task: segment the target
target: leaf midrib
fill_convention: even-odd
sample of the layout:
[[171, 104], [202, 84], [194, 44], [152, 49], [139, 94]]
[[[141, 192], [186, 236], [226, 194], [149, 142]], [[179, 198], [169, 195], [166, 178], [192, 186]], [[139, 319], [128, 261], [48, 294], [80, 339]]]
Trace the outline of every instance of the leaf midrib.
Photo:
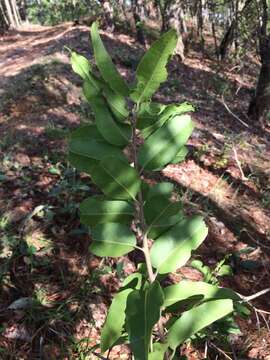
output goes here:
[[112, 175], [114, 174], [112, 174], [106, 170], [106, 169], [102, 164], [102, 162], [100, 165], [107, 174], [119, 185], [120, 185], [121, 188], [125, 190], [126, 194], [127, 192], [128, 194], [132, 199], [136, 200], [132, 193], [116, 178]]
[[[200, 231], [201, 231], [204, 225], [203, 223], [200, 227], [190, 234], [190, 236], [183, 241], [177, 246], [170, 251], [169, 253], [159, 265], [157, 268], [160, 269], [167, 260], [175, 251], [180, 249], [188, 240]], [[191, 253], [192, 249], [188, 251]]]
[[[149, 83], [151, 83], [153, 78], [156, 71], [156, 69], [158, 66], [162, 61], [162, 56], [161, 56], [156, 64], [156, 66], [155, 66], [151, 76], [148, 82], [147, 81], [143, 91], [140, 96], [138, 100], [138, 103], [142, 102], [141, 101], [141, 99], [146, 91], [146, 90], [149, 86]], [[165, 52], [165, 48], [166, 50], [169, 46], [170, 44], [170, 40], [165, 47], [163, 51], [164, 52]], [[166, 64], [165, 63], [165, 68], [163, 69], [165, 72], [165, 77], [167, 73], [166, 67]], [[143, 81], [140, 82], [143, 83]], [[168, 56], [169, 58], [169, 55]]]

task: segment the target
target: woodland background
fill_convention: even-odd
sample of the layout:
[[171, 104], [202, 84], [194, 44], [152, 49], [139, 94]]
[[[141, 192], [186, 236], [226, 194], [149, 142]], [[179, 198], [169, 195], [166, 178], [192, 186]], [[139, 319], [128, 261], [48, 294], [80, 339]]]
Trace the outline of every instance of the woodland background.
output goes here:
[[[80, 80], [72, 73], [66, 46], [92, 59], [91, 45], [89, 41], [89, 27], [95, 19], [99, 21], [102, 37], [121, 73], [129, 80], [134, 79], [134, 71], [145, 49], [167, 29], [174, 27], [179, 36], [176, 54], [170, 62], [168, 79], [155, 99], [165, 103], [189, 101], [197, 110], [192, 116], [197, 125], [189, 144], [189, 154], [186, 162], [169, 166], [151, 182], [166, 179], [174, 183], [176, 195], [182, 197], [186, 212], [203, 214], [209, 227], [209, 236], [194, 257], [213, 269], [221, 259], [232, 268], [230, 273], [218, 278], [219, 283], [245, 295], [250, 295], [270, 286], [270, 167], [269, 163], [270, 147], [269, 137], [270, 123], [270, 2], [266, 0], [171, 0], [165, 1], [20, 0], [0, 0], [0, 234], [1, 240], [0, 251], [0, 359], [93, 359], [91, 348], [98, 343], [100, 330], [106, 315], [106, 310], [124, 275], [132, 272], [138, 260], [136, 253], [117, 262], [111, 259], [103, 261], [87, 252], [90, 240], [86, 229], [79, 222], [78, 205], [81, 200], [97, 191], [86, 175], [77, 173], [67, 161], [67, 141], [70, 131], [83, 122], [87, 123], [93, 116], [80, 91]], [[270, 359], [269, 324], [269, 293], [252, 301], [253, 309], [251, 317], [245, 320], [239, 319], [233, 326], [236, 330], [227, 338], [211, 334], [208, 342], [198, 341], [182, 348], [182, 355], [190, 359], [204, 359], [206, 352], [209, 359]], [[202, 273], [188, 264], [169, 281], [178, 281], [184, 278], [198, 280], [202, 278]], [[110, 359], [130, 359], [129, 350], [122, 346], [111, 353]]]

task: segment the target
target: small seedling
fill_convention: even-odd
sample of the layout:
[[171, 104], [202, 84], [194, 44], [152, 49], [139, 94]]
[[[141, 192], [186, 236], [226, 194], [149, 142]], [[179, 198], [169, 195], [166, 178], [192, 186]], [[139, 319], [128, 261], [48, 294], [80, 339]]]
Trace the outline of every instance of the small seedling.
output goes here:
[[[104, 353], [115, 345], [128, 342], [135, 360], [172, 359], [178, 347], [206, 327], [233, 312], [235, 303], [242, 299], [232, 291], [204, 282], [181, 281], [177, 284], [164, 287], [161, 280], [168, 275], [187, 263], [193, 250], [197, 249], [207, 236], [208, 230], [201, 216], [186, 217], [183, 212], [181, 201], [172, 201], [173, 184], [164, 182], [150, 187], [144, 180], [149, 173], [159, 171], [170, 163], [183, 161], [187, 152], [186, 144], [195, 126], [188, 112], [193, 111], [193, 107], [189, 103], [164, 105], [150, 100], [167, 76], [166, 64], [173, 53], [177, 42], [176, 31], [170, 30], [154, 43], [141, 60], [136, 70], [136, 84], [131, 86], [125, 82], [114, 65], [101, 40], [96, 23], [91, 27], [91, 37], [98, 74], [88, 60], [75, 52], [71, 52], [72, 69], [83, 79], [83, 92], [95, 115], [95, 123], [78, 128], [71, 135], [69, 145], [69, 160], [79, 170], [88, 174], [103, 194], [86, 198], [80, 205], [81, 222], [89, 227], [92, 240], [90, 251], [98, 257], [121, 257], [133, 251], [141, 252], [146, 262], [139, 265], [136, 272], [127, 277], [123, 282], [119, 292], [113, 298], [101, 335], [100, 352]], [[183, 308], [183, 303], [185, 309], [172, 316], [170, 309], [174, 307]]]

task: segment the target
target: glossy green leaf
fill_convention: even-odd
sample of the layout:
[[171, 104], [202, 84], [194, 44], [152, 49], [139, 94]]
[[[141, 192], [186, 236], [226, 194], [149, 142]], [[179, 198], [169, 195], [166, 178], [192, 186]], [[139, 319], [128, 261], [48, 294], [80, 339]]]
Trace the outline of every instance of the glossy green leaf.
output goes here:
[[72, 166], [76, 168], [78, 170], [82, 172], [84, 172], [90, 175], [91, 175], [92, 169], [98, 164], [98, 160], [92, 159], [91, 158], [75, 154], [71, 152], [69, 152], [68, 159]]
[[129, 125], [125, 124], [116, 123], [112, 116], [110, 111], [107, 106], [105, 99], [101, 96], [94, 96], [91, 84], [88, 82], [84, 82], [83, 88], [84, 94], [87, 100], [90, 104], [93, 111], [95, 115], [96, 121], [96, 125], [100, 133], [104, 138], [107, 141], [111, 144], [122, 147], [128, 144], [131, 135], [131, 128]]
[[150, 126], [157, 121], [159, 116], [163, 111], [166, 107], [166, 105], [161, 104], [153, 102], [148, 102], [146, 103], [142, 103], [139, 108], [139, 110], [137, 114], [137, 121], [136, 126], [138, 129], [142, 129]]
[[98, 83], [91, 73], [92, 69], [90, 62], [84, 56], [80, 55], [75, 52], [71, 52], [71, 63], [73, 71], [80, 76], [83, 80], [88, 81], [90, 82], [93, 90], [93, 93], [97, 94], [100, 90], [99, 84]]
[[96, 126], [92, 125], [84, 126], [77, 129], [71, 133], [69, 144], [69, 150], [74, 154], [93, 159], [97, 160], [101, 160], [104, 156], [114, 156], [124, 160], [125, 158], [121, 150], [117, 147], [107, 143], [97, 130]]
[[218, 271], [217, 275], [220, 276], [232, 276], [233, 274], [233, 273], [232, 269], [230, 265], [222, 265]]
[[103, 353], [116, 344], [122, 334], [123, 328], [125, 321], [125, 314], [127, 299], [128, 295], [135, 289], [139, 289], [141, 287], [142, 275], [139, 273], [133, 273], [125, 279], [125, 281], [122, 287], [118, 293], [114, 297], [108, 312], [105, 323], [102, 329], [101, 336], [101, 352]]
[[96, 226], [92, 229], [92, 235], [93, 241], [89, 248], [91, 252], [98, 256], [105, 257], [105, 256], [114, 257], [118, 257], [126, 254], [133, 250], [136, 243], [136, 238], [132, 231], [126, 225], [115, 223], [108, 223], [104, 224], [100, 224]]
[[176, 164], [181, 162], [185, 160], [185, 158], [188, 153], [188, 148], [185, 146], [183, 146], [176, 155], [176, 156], [171, 162], [172, 164]]
[[154, 243], [150, 251], [151, 259], [153, 265], [157, 270], [161, 274], [172, 272], [178, 268], [186, 264], [191, 255], [191, 251], [196, 249], [203, 241], [207, 234], [208, 230], [201, 216], [195, 216], [191, 218], [185, 218], [159, 237]]
[[194, 110], [193, 106], [188, 103], [183, 103], [178, 105], [170, 104], [172, 105], [167, 105], [166, 108], [158, 118], [156, 122], [153, 122], [153, 124], [147, 127], [146, 127], [141, 130], [142, 136], [146, 139], [153, 133], [160, 128], [168, 120], [178, 115], [182, 115], [186, 113]]
[[183, 146], [187, 141], [192, 132], [194, 126], [189, 115], [182, 115], [180, 116], [176, 116], [169, 120], [159, 129], [150, 136], [149, 136], [145, 142], [140, 148], [138, 154], [138, 160], [140, 165], [144, 168], [148, 170], [154, 170], [158, 169], [171, 162], [175, 158], [177, 154]]
[[220, 319], [233, 312], [233, 304], [232, 300], [228, 299], [222, 300], [213, 300], [205, 303], [199, 306], [185, 312], [183, 314], [173, 325], [169, 330], [167, 337], [167, 341], [171, 349], [175, 350], [177, 347], [199, 331], [215, 322]]
[[96, 61], [97, 66], [103, 78], [115, 92], [120, 94], [124, 96], [127, 96], [129, 92], [129, 88], [119, 73], [114, 65], [110, 56], [106, 50], [100, 37], [98, 30], [98, 26], [95, 21], [91, 27], [91, 38], [94, 52], [94, 56]]
[[136, 73], [137, 80], [137, 84], [135, 89], [131, 96], [135, 102], [140, 103], [148, 100], [159, 87], [161, 83], [167, 79], [167, 72], [166, 67], [169, 57], [172, 55], [177, 42], [177, 35], [175, 30], [171, 30], [166, 33], [158, 40], [153, 43], [153, 44], [143, 57], [138, 66]]
[[179, 222], [183, 217], [182, 208], [182, 204], [179, 202], [173, 202], [169, 200], [166, 196], [160, 195], [150, 197], [150, 199], [146, 201], [144, 208], [144, 213], [147, 226], [148, 236], [152, 239], [156, 238], [172, 226]]
[[203, 297], [201, 301], [207, 301], [213, 299], [231, 299], [235, 301], [240, 301], [241, 299], [235, 292], [229, 289], [220, 287], [213, 285], [200, 281], [195, 281], [183, 280], [178, 284], [172, 285], [164, 288], [164, 294], [165, 298], [164, 305], [166, 307], [170, 306], [173, 304], [198, 295], [202, 295]]
[[100, 223], [105, 223], [109, 222], [111, 223], [115, 222], [120, 223], [127, 223], [131, 221], [134, 214], [134, 210], [132, 205], [125, 201], [117, 200], [104, 200], [104, 198], [100, 196], [96, 196], [85, 199], [80, 205], [80, 219], [82, 223], [88, 225], [92, 226], [96, 225]]
[[113, 199], [125, 200], [128, 199], [135, 199], [136, 196], [140, 188], [141, 181], [135, 169], [126, 162], [117, 158], [113, 157], [107, 157], [102, 159], [98, 165], [94, 167], [91, 173], [92, 179], [95, 184], [104, 192], [104, 194]]
[[168, 344], [158, 343], [154, 343], [153, 346], [153, 352], [150, 353], [148, 359], [149, 360], [163, 360], [164, 358], [165, 352], [166, 352], [168, 348]]
[[162, 182], [151, 186], [148, 191], [146, 200], [147, 199], [148, 200], [153, 197], [158, 195], [166, 197], [169, 199], [172, 195], [173, 189], [174, 189], [174, 185], [172, 183], [168, 182]]
[[142, 290], [135, 290], [129, 294], [127, 301], [126, 314], [126, 326], [129, 337], [130, 345], [136, 360], [148, 360], [148, 356], [151, 336], [153, 327], [158, 321], [160, 317], [162, 304], [164, 299], [162, 290], [159, 283], [156, 280], [155, 282], [146, 287]]
[[110, 108], [116, 119], [117, 120], [121, 122], [124, 122], [128, 120], [129, 112], [126, 107], [126, 102], [124, 96], [120, 95], [121, 94], [116, 93], [107, 86], [103, 86], [103, 92], [106, 99]]

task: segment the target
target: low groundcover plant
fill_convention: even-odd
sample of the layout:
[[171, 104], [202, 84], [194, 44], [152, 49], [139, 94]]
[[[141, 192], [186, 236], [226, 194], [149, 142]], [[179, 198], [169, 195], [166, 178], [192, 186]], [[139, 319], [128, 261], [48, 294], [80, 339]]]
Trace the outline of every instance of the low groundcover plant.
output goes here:
[[80, 214], [81, 222], [89, 227], [92, 240], [90, 251], [98, 257], [120, 257], [135, 250], [143, 253], [145, 262], [138, 265], [137, 271], [126, 278], [117, 294], [113, 298], [101, 335], [101, 354], [121, 343], [128, 343], [135, 359], [142, 360], [151, 360], [172, 359], [178, 347], [206, 327], [232, 313], [242, 299], [231, 290], [201, 281], [197, 282], [186, 280], [166, 287], [162, 286], [163, 279], [170, 273], [187, 263], [191, 256], [192, 251], [199, 247], [207, 235], [207, 228], [201, 216], [185, 217], [181, 201], [172, 201], [173, 185], [167, 181], [150, 186], [143, 179], [151, 172], [159, 171], [167, 165], [183, 161], [187, 153], [186, 144], [194, 128], [191, 117], [187, 113], [193, 111], [193, 107], [187, 103], [166, 105], [151, 101], [152, 96], [167, 77], [166, 65], [173, 53], [177, 42], [176, 32], [172, 29], [160, 37], [150, 48], [142, 58], [137, 68], [135, 85], [127, 84], [116, 69], [100, 38], [97, 23], [91, 26], [91, 37], [96, 67], [81, 55], [71, 51], [71, 62], [73, 70], [83, 79], [83, 92], [95, 116], [94, 124], [84, 125], [72, 132], [69, 145], [69, 160], [77, 169], [90, 175], [93, 182], [101, 190], [102, 195], [91, 196], [83, 201], [80, 206]]

